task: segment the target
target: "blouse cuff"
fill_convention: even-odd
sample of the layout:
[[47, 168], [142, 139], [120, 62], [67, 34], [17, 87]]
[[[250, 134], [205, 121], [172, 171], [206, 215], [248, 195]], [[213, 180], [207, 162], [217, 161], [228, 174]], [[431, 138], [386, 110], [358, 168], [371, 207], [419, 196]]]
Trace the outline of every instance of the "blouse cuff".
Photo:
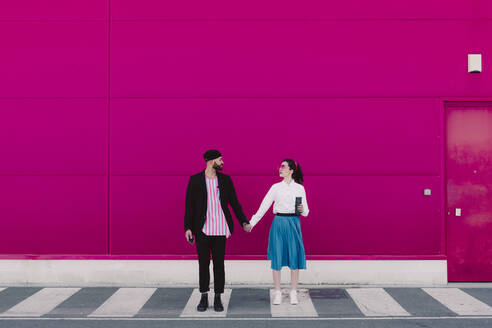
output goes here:
[[253, 216], [250, 221], [250, 224], [252, 228], [257, 224], [259, 220], [257, 219], [256, 215], [253, 215]]

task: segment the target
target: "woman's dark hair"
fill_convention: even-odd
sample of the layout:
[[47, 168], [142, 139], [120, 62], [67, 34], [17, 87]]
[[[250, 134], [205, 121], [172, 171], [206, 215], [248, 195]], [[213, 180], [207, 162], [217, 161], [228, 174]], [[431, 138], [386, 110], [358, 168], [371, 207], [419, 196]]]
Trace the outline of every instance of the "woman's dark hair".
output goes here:
[[303, 184], [303, 174], [300, 165], [291, 159], [285, 159], [281, 162], [286, 162], [288, 163], [289, 169], [294, 170], [292, 177], [296, 183]]

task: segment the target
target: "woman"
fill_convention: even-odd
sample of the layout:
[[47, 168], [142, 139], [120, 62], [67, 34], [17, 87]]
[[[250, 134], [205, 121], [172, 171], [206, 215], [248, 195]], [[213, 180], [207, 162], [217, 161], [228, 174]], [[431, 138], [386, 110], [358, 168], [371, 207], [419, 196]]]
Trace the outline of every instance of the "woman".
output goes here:
[[281, 164], [279, 168], [279, 175], [284, 180], [272, 186], [264, 198], [257, 212], [250, 221], [251, 228], [255, 227], [274, 201], [273, 211], [275, 216], [270, 229], [268, 245], [268, 257], [271, 261], [271, 267], [273, 272], [274, 290], [274, 297], [273, 304], [277, 305], [281, 303], [281, 291], [280, 286], [281, 270], [283, 266], [288, 266], [291, 270], [291, 281], [290, 304], [298, 304], [297, 291], [297, 287], [299, 276], [299, 269], [306, 269], [306, 260], [300, 225], [300, 221], [299, 217], [296, 213], [296, 197], [301, 197], [301, 203], [297, 209], [302, 216], [307, 216], [309, 212], [307, 203], [305, 190], [302, 185], [303, 181], [303, 175], [299, 164], [290, 159], [285, 159]]

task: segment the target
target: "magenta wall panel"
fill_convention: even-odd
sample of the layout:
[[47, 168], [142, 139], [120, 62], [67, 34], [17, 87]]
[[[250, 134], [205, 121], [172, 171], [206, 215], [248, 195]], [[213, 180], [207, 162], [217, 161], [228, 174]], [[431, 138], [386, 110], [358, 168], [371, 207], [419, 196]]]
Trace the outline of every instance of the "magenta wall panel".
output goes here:
[[276, 165], [286, 157], [293, 157], [302, 164], [306, 173], [312, 175], [343, 174], [439, 175], [439, 102], [433, 99], [201, 99], [178, 99], [117, 99], [112, 101], [111, 128], [111, 170], [113, 174], [144, 174], [187, 175], [204, 165], [202, 154], [207, 148], [214, 147], [221, 149], [229, 173], [241, 175], [269, 175], [276, 171]]
[[184, 198], [188, 177], [184, 176], [112, 176], [111, 181], [111, 218], [110, 223], [111, 239], [111, 254], [194, 254], [193, 247], [187, 247], [188, 243], [184, 240]]
[[[111, 205], [111, 248], [112, 254], [150, 254], [191, 255], [196, 253], [194, 246], [190, 246], [184, 238], [184, 197], [189, 176], [113, 176], [111, 186], [112, 190]], [[272, 176], [259, 177], [253, 176], [245, 177], [233, 176], [233, 182], [245, 214], [250, 219], [270, 185], [278, 181], [278, 177]], [[258, 233], [247, 235], [239, 226], [237, 219], [233, 216], [236, 230], [228, 243], [228, 254], [236, 254], [261, 255], [265, 254], [263, 246], [266, 242], [264, 229], [258, 229]], [[199, 169], [189, 174], [198, 173]]]
[[[312, 214], [301, 220], [307, 253], [311, 255], [342, 254], [429, 255], [438, 254], [441, 240], [440, 227], [440, 201], [439, 178], [416, 176], [406, 177], [384, 176], [307, 176], [305, 184], [308, 203]], [[184, 197], [188, 176], [118, 176], [112, 178], [111, 250], [113, 254], [194, 254], [195, 250], [184, 239], [183, 225]], [[228, 255], [265, 255], [267, 246], [268, 234], [273, 215], [270, 209], [251, 234], [246, 234], [241, 229], [237, 229], [228, 242]], [[269, 187], [281, 179], [272, 174], [271, 176], [232, 176], [239, 198], [248, 219], [256, 212]], [[423, 191], [426, 187], [432, 189], [432, 196], [424, 196]], [[235, 220], [235, 228], [240, 228]]]
[[103, 254], [107, 252], [107, 178], [103, 176], [0, 176], [0, 211], [1, 215], [0, 226], [2, 233], [0, 240], [0, 253], [5, 254]]
[[63, 174], [107, 175], [107, 101], [96, 99], [0, 99], [0, 105], [2, 116], [0, 123], [0, 152], [2, 156], [0, 163], [0, 174], [32, 175]]
[[108, 12], [108, 0], [86, 0], [82, 1], [78, 0], [5, 0], [0, 2], [0, 20], [53, 20], [57, 19], [64, 20], [73, 20], [77, 19], [94, 20], [107, 20]]
[[[485, 88], [467, 90], [467, 80], [474, 78], [466, 74], [467, 54], [473, 47], [469, 39], [474, 29], [472, 21], [452, 21], [373, 20], [369, 21], [188, 21], [116, 22], [112, 23], [111, 52], [111, 95], [117, 97], [350, 97], [398, 96], [483, 95], [490, 92]], [[490, 76], [482, 76], [482, 82], [492, 83]], [[484, 39], [482, 44], [491, 50], [492, 45]], [[482, 23], [491, 31], [492, 22]]]
[[107, 29], [107, 22], [10, 22], [0, 21], [0, 30], [9, 32], [0, 34], [0, 43], [1, 47], [0, 56], [0, 97], [107, 97], [108, 54]]
[[171, 1], [153, 0], [111, 0], [113, 19], [202, 19], [206, 20], [215, 19], [362, 19], [366, 18], [379, 19], [429, 19], [492, 18], [492, 6], [488, 0], [471, 1], [453, 0], [446, 1], [438, 0], [417, 0], [405, 2], [400, 2], [392, 0], [376, 0], [372, 1], [362, 0], [331, 1], [321, 0], [309, 0], [300, 2], [295, 0], [259, 0], [239, 1], [217, 0], [206, 1], [194, 0]]
[[[311, 213], [305, 218], [301, 216], [301, 224], [307, 255], [336, 255], [372, 254], [403, 255], [415, 254], [424, 255], [438, 254], [441, 240], [440, 231], [441, 230], [439, 177], [406, 176], [305, 176], [306, 195]], [[274, 216], [270, 209], [251, 235], [240, 233], [232, 238], [228, 247], [231, 254], [266, 254], [269, 229]], [[272, 183], [280, 181], [279, 177], [254, 177], [239, 176], [233, 178], [247, 216], [254, 214]], [[432, 196], [424, 196], [422, 191], [426, 188], [432, 189]]]
[[[441, 242], [440, 187], [440, 178], [430, 176], [330, 176], [328, 177], [307, 177], [305, 184], [313, 213], [311, 217], [312, 221], [304, 220], [302, 228], [306, 238], [305, 244], [308, 254], [386, 254], [397, 255], [420, 254], [438, 254]], [[424, 188], [432, 189], [432, 196], [424, 196]]]

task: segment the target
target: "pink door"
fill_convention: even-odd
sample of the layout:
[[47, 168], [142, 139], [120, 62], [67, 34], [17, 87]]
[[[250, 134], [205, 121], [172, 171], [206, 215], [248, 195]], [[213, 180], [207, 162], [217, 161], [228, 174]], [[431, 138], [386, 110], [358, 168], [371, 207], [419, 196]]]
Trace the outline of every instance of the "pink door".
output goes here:
[[447, 237], [448, 281], [492, 281], [492, 102], [483, 102], [469, 103], [447, 103], [446, 110], [447, 144], [446, 150], [447, 212]]

